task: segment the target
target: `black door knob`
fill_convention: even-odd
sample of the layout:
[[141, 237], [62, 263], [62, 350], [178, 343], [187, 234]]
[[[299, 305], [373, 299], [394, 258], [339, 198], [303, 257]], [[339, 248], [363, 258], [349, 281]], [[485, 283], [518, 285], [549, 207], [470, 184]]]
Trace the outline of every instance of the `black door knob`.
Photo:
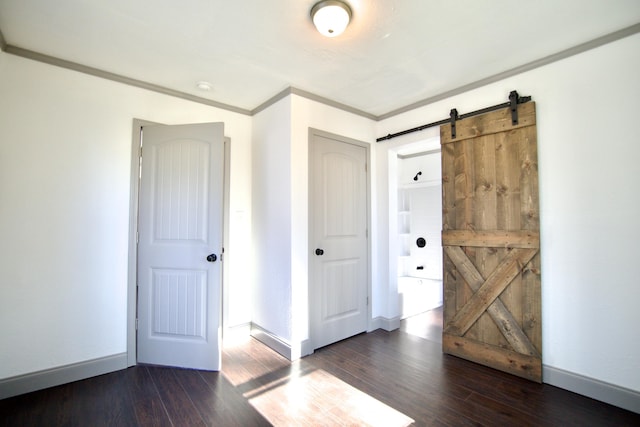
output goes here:
[[315, 254], [319, 256], [323, 255], [324, 253], [323, 249], [318, 248], [315, 250]]
[[218, 259], [217, 258], [216, 254], [211, 254], [207, 256], [206, 259], [209, 262], [214, 262]]

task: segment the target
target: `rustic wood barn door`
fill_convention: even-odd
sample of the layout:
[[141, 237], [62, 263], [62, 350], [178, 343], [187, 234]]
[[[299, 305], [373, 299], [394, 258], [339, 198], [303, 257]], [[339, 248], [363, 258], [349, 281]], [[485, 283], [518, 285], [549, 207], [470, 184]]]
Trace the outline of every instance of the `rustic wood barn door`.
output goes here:
[[441, 126], [443, 195], [444, 307], [443, 351], [485, 365], [536, 381], [541, 382], [541, 305], [537, 153], [535, 103], [518, 104], [518, 123], [513, 125], [511, 112], [508, 108], [457, 121], [455, 125], [456, 138], [452, 138], [451, 125]]

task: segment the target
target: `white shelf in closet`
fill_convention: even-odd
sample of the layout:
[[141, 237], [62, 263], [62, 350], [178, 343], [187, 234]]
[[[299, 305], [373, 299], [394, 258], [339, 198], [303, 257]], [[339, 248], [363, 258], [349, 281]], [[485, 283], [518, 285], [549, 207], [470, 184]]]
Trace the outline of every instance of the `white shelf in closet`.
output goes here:
[[404, 183], [399, 184], [398, 188], [401, 189], [412, 189], [429, 187], [442, 185], [441, 184], [441, 180], [439, 179], [436, 179], [432, 180], [427, 180], [414, 182]]

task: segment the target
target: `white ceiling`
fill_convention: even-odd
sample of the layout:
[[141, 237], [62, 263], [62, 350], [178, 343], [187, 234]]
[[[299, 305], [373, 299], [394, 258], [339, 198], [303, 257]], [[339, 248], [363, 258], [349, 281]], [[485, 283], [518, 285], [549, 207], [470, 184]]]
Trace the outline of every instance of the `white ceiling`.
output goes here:
[[[0, 29], [7, 44], [248, 110], [252, 110], [282, 91], [291, 87], [344, 104], [375, 116], [379, 116], [462, 87], [634, 25], [640, 22], [640, 0], [347, 0], [353, 11], [353, 21], [342, 36], [326, 39], [315, 31], [308, 13], [316, 0], [0, 0]], [[199, 91], [196, 81], [212, 82], [213, 89], [207, 92]]]

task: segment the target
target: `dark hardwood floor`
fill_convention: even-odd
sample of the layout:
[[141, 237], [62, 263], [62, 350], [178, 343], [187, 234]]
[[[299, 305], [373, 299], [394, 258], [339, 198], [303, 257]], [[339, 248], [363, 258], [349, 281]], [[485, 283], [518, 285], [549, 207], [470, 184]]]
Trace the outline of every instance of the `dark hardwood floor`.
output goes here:
[[400, 330], [409, 334], [442, 344], [443, 318], [443, 308], [441, 305], [440, 307], [421, 313], [405, 319], [401, 323]]
[[[138, 366], [125, 370], [0, 401], [0, 426], [251, 426], [274, 425], [301, 426], [332, 425], [373, 425], [388, 426], [412, 424], [418, 426], [640, 426], [640, 415], [544, 384], [537, 384], [450, 356], [442, 355], [439, 342], [419, 336], [420, 327], [410, 328], [404, 320], [403, 327], [391, 333], [379, 330], [369, 334], [363, 334], [318, 350], [312, 355], [292, 363], [253, 339], [225, 343], [222, 373], [208, 372], [151, 366]], [[433, 328], [423, 327], [424, 336]]]

